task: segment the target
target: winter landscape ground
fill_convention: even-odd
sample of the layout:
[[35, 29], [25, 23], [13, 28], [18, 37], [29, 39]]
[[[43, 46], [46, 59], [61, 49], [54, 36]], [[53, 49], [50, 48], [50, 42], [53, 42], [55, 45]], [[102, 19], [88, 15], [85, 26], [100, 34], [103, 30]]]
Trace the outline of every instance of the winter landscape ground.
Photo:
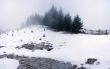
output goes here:
[[[68, 62], [72, 64], [72, 65], [76, 65], [80, 67], [82, 66], [86, 68], [87, 69], [109, 69], [110, 67], [110, 46], [109, 48], [110, 42], [110, 35], [99, 35], [81, 34], [72, 34], [61, 32], [55, 32], [51, 30], [50, 30], [46, 27], [41, 26], [39, 25], [40, 26], [36, 26], [26, 27], [26, 28], [9, 31], [0, 35], [0, 55], [8, 55], [11, 54], [20, 56], [37, 57], [48, 58], [56, 60], [65, 62], [66, 63]], [[0, 69], [17, 69], [17, 68], [19, 65], [19, 60], [15, 59], [7, 58], [8, 57], [4, 57], [0, 59]], [[23, 44], [41, 44], [43, 41], [46, 45], [46, 43], [51, 45], [52, 49], [53, 50], [41, 49], [34, 49], [34, 50], [23, 48]], [[92, 58], [97, 59], [97, 61], [95, 63], [91, 64], [86, 64], [87, 60], [87, 59]], [[79, 69], [77, 68], [72, 68], [75, 69]], [[81, 69], [85, 69], [83, 68], [78, 68]], [[0, 56], [1, 57], [3, 56]]]

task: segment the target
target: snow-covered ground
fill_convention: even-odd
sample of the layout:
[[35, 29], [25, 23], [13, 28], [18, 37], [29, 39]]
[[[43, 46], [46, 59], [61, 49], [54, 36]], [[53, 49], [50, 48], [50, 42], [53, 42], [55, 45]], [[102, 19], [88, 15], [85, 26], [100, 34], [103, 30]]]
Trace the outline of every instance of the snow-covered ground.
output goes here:
[[17, 69], [18, 65], [19, 67], [19, 62], [18, 61], [14, 59], [3, 58], [1, 59], [0, 60], [0, 69]]
[[[69, 34], [61, 32], [54, 32], [50, 30], [45, 27], [45, 29], [40, 26], [33, 26], [31, 27], [26, 28], [19, 30], [15, 30], [1, 34], [0, 37], [0, 46], [6, 46], [2, 48], [0, 48], [0, 54], [4, 54], [4, 52], [6, 52], [5, 54], [12, 54], [12, 53], [20, 55], [30, 56], [39, 57], [43, 57], [55, 59], [62, 61], [74, 63], [84, 63], [87, 58], [95, 58], [100, 59], [98, 60], [104, 63], [99, 65], [106, 66], [103, 68], [102, 66], [102, 69], [107, 69], [108, 66], [110, 68], [108, 65], [109, 64], [110, 65], [110, 39], [110, 35], [95, 35], [79, 34]], [[41, 42], [48, 42], [52, 44], [53, 44], [54, 49], [50, 51], [42, 50], [38, 50], [32, 51], [25, 49], [17, 49], [14, 47], [19, 46], [20, 46], [27, 43], [39, 43]], [[99, 66], [93, 66], [90, 68], [95, 69], [94, 67], [96, 67], [96, 69], [101, 69], [101, 67]], [[44, 33], [46, 37], [43, 37]]]

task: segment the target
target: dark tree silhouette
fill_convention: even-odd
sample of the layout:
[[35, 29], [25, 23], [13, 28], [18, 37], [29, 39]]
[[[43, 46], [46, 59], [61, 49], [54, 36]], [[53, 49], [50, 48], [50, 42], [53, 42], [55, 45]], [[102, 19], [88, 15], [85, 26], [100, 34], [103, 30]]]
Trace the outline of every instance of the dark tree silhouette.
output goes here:
[[72, 23], [72, 32], [75, 33], [80, 33], [82, 28], [83, 28], [83, 23], [81, 21], [81, 17], [80, 19], [79, 15], [76, 15], [74, 18], [74, 19]]
[[58, 20], [57, 28], [56, 28], [58, 31], [62, 31], [64, 27], [64, 14], [61, 8], [58, 13], [58, 17], [57, 22]]
[[52, 7], [45, 15], [43, 19], [43, 24], [50, 27], [51, 28], [56, 28], [58, 21], [57, 22], [58, 17], [58, 13], [57, 9], [53, 6]]
[[37, 14], [30, 16], [27, 21], [26, 23], [28, 26], [33, 25], [37, 25], [42, 23], [42, 21], [43, 17]]
[[82, 24], [81, 19], [78, 15], [74, 17], [74, 18], [73, 22], [72, 19], [70, 15], [71, 14], [64, 14], [61, 8], [59, 9], [61, 10], [57, 10], [57, 8], [53, 5], [49, 11], [44, 15], [44, 17], [39, 16], [41, 15], [34, 15], [30, 17], [27, 21], [27, 25], [34, 25], [41, 24], [47, 26], [52, 29], [56, 30], [57, 31], [63, 31], [68, 32], [72, 33], [70, 32], [75, 33], [80, 33], [82, 28], [83, 28], [83, 22]]
[[71, 16], [68, 14], [66, 14], [64, 18], [64, 31], [71, 32], [71, 28], [72, 28], [71, 24], [72, 22]]

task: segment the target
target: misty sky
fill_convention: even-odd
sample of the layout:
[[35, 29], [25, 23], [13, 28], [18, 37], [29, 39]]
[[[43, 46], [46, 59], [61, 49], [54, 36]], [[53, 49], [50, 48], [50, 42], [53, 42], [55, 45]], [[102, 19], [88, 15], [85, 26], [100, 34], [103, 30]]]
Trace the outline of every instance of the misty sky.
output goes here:
[[84, 23], [84, 27], [90, 29], [110, 29], [110, 13], [109, 15], [110, 11], [110, 0], [0, 0], [0, 29], [7, 29], [11, 28], [11, 29], [20, 27], [20, 25], [26, 21], [27, 17], [28, 17], [33, 14], [37, 13], [43, 15], [44, 15], [45, 12], [48, 11], [53, 4], [59, 9], [61, 7], [64, 11], [66, 13], [70, 13], [73, 18], [76, 14], [79, 14], [82, 19], [82, 20]]

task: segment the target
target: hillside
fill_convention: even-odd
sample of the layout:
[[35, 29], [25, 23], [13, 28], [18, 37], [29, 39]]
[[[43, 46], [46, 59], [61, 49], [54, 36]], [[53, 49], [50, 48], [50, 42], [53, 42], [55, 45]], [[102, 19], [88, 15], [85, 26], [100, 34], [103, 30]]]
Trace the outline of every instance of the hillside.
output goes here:
[[[110, 68], [110, 56], [109, 51], [110, 53], [110, 46], [109, 48], [110, 42], [110, 35], [95, 35], [77, 34], [69, 34], [62, 32], [54, 32], [50, 30], [46, 27], [43, 27], [39, 25], [40, 26], [33, 26], [21, 29], [11, 31], [4, 33], [0, 35], [0, 55], [7, 54], [12, 54], [21, 56], [38, 57], [49, 58], [54, 59], [60, 61], [69, 62], [73, 64], [77, 64], [80, 67], [82, 63], [87, 69], [106, 69]], [[25, 44], [35, 44], [36, 46], [40, 44], [42, 47], [42, 42], [44, 43], [43, 45], [48, 44], [45, 46], [49, 46], [53, 49], [48, 51], [46, 48], [40, 49], [37, 48], [33, 50], [24, 48], [26, 47], [21, 47]], [[96, 58], [101, 63], [98, 65], [91, 65], [85, 64], [85, 63], [88, 58]], [[4, 68], [0, 68], [1, 69], [3, 69]]]

